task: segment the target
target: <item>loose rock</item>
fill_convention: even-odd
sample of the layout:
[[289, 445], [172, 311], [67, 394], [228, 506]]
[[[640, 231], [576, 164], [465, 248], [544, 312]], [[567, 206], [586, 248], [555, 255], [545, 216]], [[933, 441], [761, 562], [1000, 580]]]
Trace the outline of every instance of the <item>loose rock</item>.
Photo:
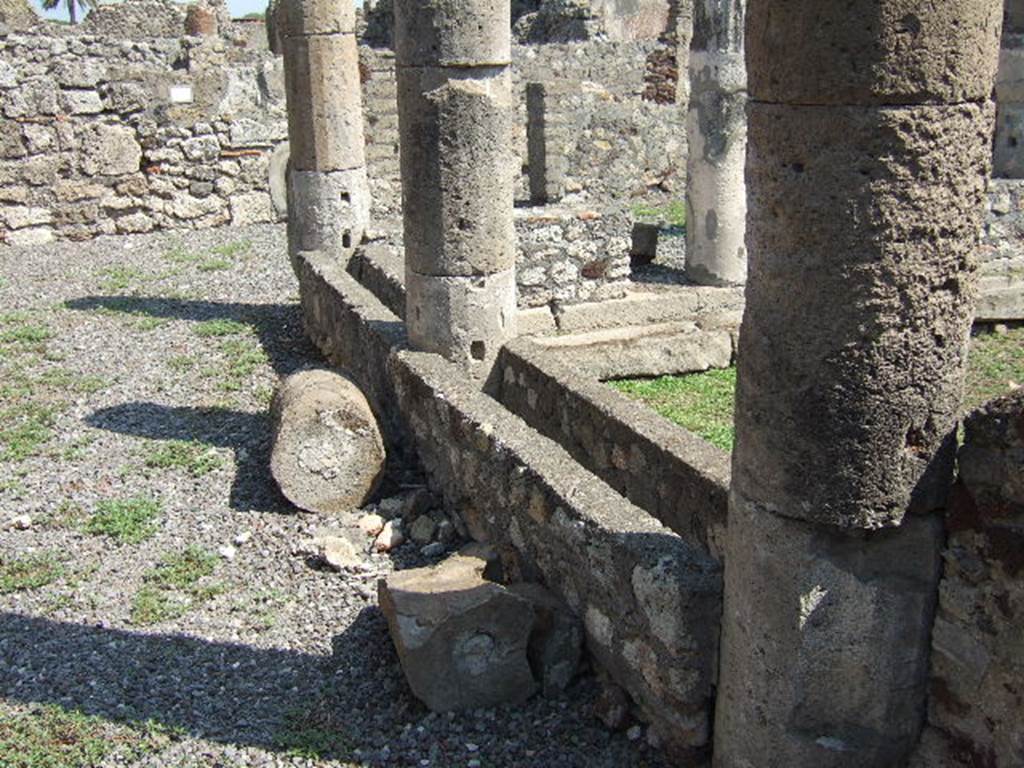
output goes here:
[[374, 549], [379, 552], [386, 553], [401, 545], [405, 540], [405, 536], [400, 525], [400, 521], [394, 520], [389, 520], [383, 527], [376, 539], [374, 543]]
[[483, 577], [490, 561], [469, 551], [460, 553], [431, 568], [421, 568], [393, 573], [378, 584], [380, 605], [386, 617], [406, 677], [414, 694], [433, 711], [485, 708], [526, 699], [537, 689], [526, 655], [535, 612], [530, 601]]

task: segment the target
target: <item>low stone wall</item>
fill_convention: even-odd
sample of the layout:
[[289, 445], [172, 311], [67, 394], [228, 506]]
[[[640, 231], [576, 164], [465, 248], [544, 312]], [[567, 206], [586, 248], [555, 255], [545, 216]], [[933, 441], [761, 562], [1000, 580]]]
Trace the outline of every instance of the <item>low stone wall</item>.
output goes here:
[[401, 321], [323, 253], [300, 256], [301, 295], [306, 324], [311, 337], [335, 365], [343, 366], [369, 397], [391, 444], [411, 445], [452, 508], [464, 510], [463, 521], [473, 537], [494, 544], [515, 576], [541, 582], [558, 595], [584, 620], [589, 654], [630, 694], [665, 742], [693, 758], [707, 754], [720, 612], [721, 572], [716, 560], [667, 529], [578, 464], [563, 448], [546, 438], [467, 382], [463, 372], [437, 356], [407, 351]]
[[966, 421], [966, 440], [958, 455], [960, 475], [947, 521], [948, 539], [944, 553], [945, 567], [939, 590], [939, 605], [933, 631], [928, 726], [914, 764], [915, 768], [996, 768], [1024, 765], [1024, 537], [1024, 389], [973, 412]]
[[636, 505], [648, 512], [691, 544], [721, 560], [721, 539], [726, 521], [730, 455], [663, 418], [646, 406], [623, 397], [601, 381], [590, 379], [528, 339], [517, 339], [503, 349], [498, 361], [497, 397], [509, 410], [521, 417], [533, 428], [562, 445], [576, 460]]

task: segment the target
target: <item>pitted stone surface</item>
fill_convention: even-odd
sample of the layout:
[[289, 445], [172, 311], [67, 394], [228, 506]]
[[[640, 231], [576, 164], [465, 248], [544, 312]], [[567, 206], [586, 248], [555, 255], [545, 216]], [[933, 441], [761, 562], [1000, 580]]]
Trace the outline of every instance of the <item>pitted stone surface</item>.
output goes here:
[[942, 527], [938, 518], [910, 518], [896, 531], [838, 535], [834, 529], [786, 519], [761, 508], [734, 491], [731, 496], [725, 582], [727, 609], [744, 619], [724, 622], [723, 653], [731, 668], [719, 693], [716, 730], [744, 736], [740, 739], [716, 741], [715, 764], [724, 767], [744, 766], [744, 756], [758, 755], [757, 768], [896, 766], [913, 745], [924, 716], [923, 702], [928, 670], [927, 642], [939, 573]]
[[753, 104], [750, 111], [748, 244], [760, 255], [751, 265], [745, 317], [760, 317], [756, 332], [740, 336], [738, 356], [740, 367], [736, 488], [780, 514], [846, 527], [878, 528], [898, 524], [909, 508], [934, 509], [942, 504], [951, 474], [962, 374], [975, 295], [976, 247], [989, 162], [990, 108], [979, 106], [888, 108], [808, 108]]
[[385, 458], [385, 448], [371, 409], [364, 395], [349, 379], [328, 370], [309, 370], [293, 374], [282, 383], [272, 403], [273, 441], [270, 469], [283, 494], [302, 510], [323, 513], [346, 512], [361, 506], [375, 489], [381, 477]]
[[338, 35], [288, 37], [285, 46], [285, 71], [288, 90], [289, 131], [292, 169], [308, 171], [345, 170], [365, 166], [358, 49], [353, 35]]
[[352, 34], [355, 30], [355, 4], [348, 2], [339, 2], [335, 0], [282, 0], [281, 5], [286, 36], [301, 36], [343, 33]]
[[988, 0], [947, 0], [923, 5], [919, 0], [854, 0], [840, 3], [815, 0], [777, 0], [761, 2], [751, 2], [747, 23], [747, 52], [752, 100], [801, 104], [913, 104], [982, 101], [989, 99], [995, 77], [1003, 6]]
[[522, 701], [537, 690], [528, 659], [528, 645], [535, 614], [532, 601], [484, 577], [487, 560], [471, 553], [455, 555], [433, 567], [397, 571], [378, 583], [380, 603], [406, 677], [414, 694], [434, 712], [483, 708]]
[[369, 223], [370, 196], [364, 168], [330, 172], [302, 171], [292, 170], [288, 176], [289, 203], [288, 211], [289, 250], [294, 261], [295, 254], [301, 251], [323, 250], [337, 257], [350, 252], [360, 244]]
[[489, 370], [503, 342], [514, 336], [516, 314], [514, 269], [482, 276], [472, 277], [453, 277], [422, 275], [406, 271], [407, 302], [406, 311], [410, 341], [416, 349], [438, 353], [484, 376]]
[[445, 66], [460, 67], [495, 65], [508, 65], [511, 61], [511, 27], [510, 4], [505, 0], [410, 0], [395, 3], [395, 48], [398, 61], [406, 66], [425, 67]]
[[419, 274], [446, 275], [481, 275], [511, 269], [515, 264], [513, 177], [518, 171], [511, 145], [513, 114], [509, 72], [504, 68], [484, 71], [471, 70], [471, 75], [444, 69], [401, 68], [398, 73], [402, 134], [402, 165], [411, 169], [403, 177], [404, 240], [408, 267]]

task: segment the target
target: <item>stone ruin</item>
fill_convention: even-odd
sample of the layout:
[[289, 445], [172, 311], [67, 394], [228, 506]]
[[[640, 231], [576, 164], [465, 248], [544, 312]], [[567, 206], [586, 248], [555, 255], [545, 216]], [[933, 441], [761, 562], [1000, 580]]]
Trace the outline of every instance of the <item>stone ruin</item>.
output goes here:
[[[543, 2], [512, 7], [501, 0], [399, 0], [357, 15], [339, 0], [284, 0], [268, 14], [272, 55], [258, 41], [264, 26], [193, 15], [189, 35], [123, 44], [115, 67], [89, 28], [47, 35], [10, 33], [2, 40], [4, 233], [8, 243], [288, 218], [289, 248], [308, 334], [337, 369], [286, 382], [275, 400], [275, 476], [300, 506], [330, 512], [350, 503], [322, 491], [347, 482], [365, 497], [385, 461], [422, 468], [476, 545], [432, 569], [397, 574], [381, 586], [381, 601], [413, 692], [437, 710], [562, 690], [582, 652], [605, 681], [610, 725], [636, 716], [679, 762], [724, 766], [1012, 766], [1024, 764], [1024, 560], [1024, 399], [1017, 393], [969, 415], [961, 448], [955, 439], [971, 321], [1017, 320], [1022, 311], [1019, 53], [1024, 3], [989, 0], [819, 2], [806, 0], [697, 0], [691, 4]], [[721, 368], [737, 361], [737, 448], [731, 457], [606, 388], [603, 379]], [[637, 222], [636, 199], [665, 204], [686, 188], [686, 242], [669, 222]], [[348, 473], [337, 458], [356, 444], [371, 470]], [[395, 49], [365, 46], [376, 35]]]
[[[978, 297], [978, 258], [991, 259], [990, 244], [979, 246], [993, 157], [994, 103], [1003, 10], [994, 0], [956, 0], [942, 4], [701, 1], [692, 12], [686, 271], [689, 281], [646, 295], [540, 306], [515, 298], [524, 261], [516, 252], [515, 102], [510, 85], [510, 5], [500, 0], [402, 0], [393, 7], [403, 224], [401, 233], [378, 232], [372, 216], [364, 239], [312, 250], [291, 246], [307, 330], [324, 354], [360, 387], [375, 413], [392, 461], [418, 462], [472, 538], [488, 548], [457, 555], [435, 568], [397, 573], [381, 584], [381, 600], [410, 685], [428, 707], [444, 709], [520, 700], [548, 681], [542, 658], [573, 667], [573, 626], [620, 708], [651, 724], [651, 737], [681, 760], [727, 766], [1011, 766], [1024, 760], [1024, 676], [1017, 647], [1024, 620], [1020, 527], [1024, 519], [1024, 401], [1017, 394], [970, 415], [957, 467], [957, 429], [967, 344]], [[725, 366], [738, 363], [737, 446], [732, 459], [614, 395], [601, 379]], [[529, 200], [547, 207], [563, 195], [574, 157], [562, 149], [570, 124], [552, 108], [573, 96], [567, 84], [549, 81], [526, 86]], [[293, 134], [334, 135], [340, 146], [361, 146], [357, 111], [328, 127], [309, 118], [340, 97], [292, 84], [287, 94]], [[335, 16], [347, 30], [349, 12], [334, 0], [284, 0], [275, 20]], [[363, 222], [348, 207], [337, 220], [312, 222], [300, 239], [325, 228], [354, 233]], [[1014, 121], [1009, 101], [995, 136], [997, 170]], [[541, 602], [563, 620], [562, 632], [540, 632]], [[1010, 96], [1005, 48], [998, 93]], [[287, 62], [295, 30], [281, 32]]]

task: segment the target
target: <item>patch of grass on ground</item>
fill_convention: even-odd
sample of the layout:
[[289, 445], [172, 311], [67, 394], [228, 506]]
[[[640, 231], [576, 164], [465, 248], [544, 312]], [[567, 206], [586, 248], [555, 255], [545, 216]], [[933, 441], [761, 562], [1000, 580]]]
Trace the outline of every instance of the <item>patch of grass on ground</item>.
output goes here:
[[[4, 594], [19, 591], [34, 589], [47, 585], [60, 578], [63, 573], [63, 568], [53, 553], [41, 553], [8, 559], [0, 558], [0, 594]], [[1, 761], [0, 765], [7, 765]]]
[[53, 436], [52, 428], [61, 409], [31, 401], [22, 401], [0, 409], [0, 462], [19, 462], [37, 454], [40, 450]]
[[[734, 437], [733, 418], [734, 413], [735, 367], [686, 376], [608, 382], [620, 392], [646, 403], [659, 413], [725, 450], [732, 451]], [[964, 405], [965, 412], [972, 410], [994, 398], [1004, 395], [1016, 386], [1024, 386], [1024, 327], [1009, 330], [1005, 333], [981, 333], [973, 338], [969, 355]]]
[[221, 344], [221, 351], [226, 359], [227, 364], [225, 368], [220, 371], [220, 388], [226, 391], [236, 391], [241, 389], [246, 380], [261, 366], [269, 362], [267, 354], [259, 344], [248, 339], [228, 339]]
[[152, 468], [165, 469], [176, 468], [187, 472], [194, 477], [200, 477], [221, 467], [224, 463], [223, 459], [214, 448], [191, 442], [176, 440], [159, 443], [148, 451], [145, 461], [145, 466]]
[[186, 372], [192, 369], [196, 364], [196, 360], [186, 355], [179, 355], [167, 359], [166, 363], [167, 367], [176, 372]]
[[684, 228], [686, 223], [686, 206], [683, 200], [674, 200], [665, 205], [658, 206], [642, 203], [638, 203], [633, 206], [632, 211], [634, 218], [644, 223], [663, 224], [671, 227]]
[[723, 450], [732, 451], [734, 437], [732, 424], [733, 418], [736, 373], [734, 367], [686, 376], [668, 376], [646, 380], [626, 380], [610, 382], [616, 389], [633, 398], [643, 401], [660, 414], [700, 436]]
[[195, 332], [198, 336], [207, 338], [212, 337], [220, 337], [247, 334], [251, 333], [252, 327], [247, 324], [228, 319], [219, 318], [199, 323], [195, 328]]
[[135, 287], [136, 283], [149, 281], [153, 278], [138, 267], [119, 265], [101, 268], [97, 274], [102, 278], [100, 284], [101, 290], [110, 293], [122, 293]]
[[14, 354], [19, 355], [32, 352], [42, 354], [45, 350], [45, 342], [53, 338], [53, 332], [45, 322], [36, 319], [31, 313], [20, 311], [0, 313], [0, 351], [5, 357]]
[[1005, 334], [983, 333], [973, 337], [968, 363], [968, 370], [965, 394], [965, 410], [972, 410], [989, 401], [1004, 394], [1014, 386], [1024, 386], [1024, 326], [1008, 330]]
[[149, 625], [178, 618], [202, 603], [221, 593], [223, 586], [205, 581], [215, 571], [218, 560], [217, 556], [198, 547], [192, 546], [182, 551], [166, 555], [157, 566], [144, 575], [144, 584], [134, 597], [131, 612], [131, 621], [138, 626]]
[[251, 241], [243, 240], [229, 243], [215, 247], [207, 253], [199, 253], [191, 252], [180, 243], [176, 244], [164, 254], [164, 258], [173, 263], [181, 265], [193, 265], [201, 272], [210, 272], [230, 269], [235, 265], [233, 260], [251, 248]]
[[274, 736], [274, 745], [291, 757], [308, 760], [346, 759], [351, 751], [351, 746], [341, 729], [339, 723], [335, 722], [325, 706], [315, 706], [306, 712], [293, 712], [287, 715], [283, 725]]
[[6, 768], [92, 768], [117, 755], [119, 763], [131, 761], [147, 753], [162, 749], [169, 744], [173, 736], [170, 730], [151, 722], [135, 726], [114, 723], [104, 719], [54, 705], [43, 705], [26, 712], [0, 711], [0, 764]]
[[95, 535], [105, 535], [123, 543], [135, 544], [152, 537], [157, 531], [156, 521], [162, 511], [162, 505], [158, 500], [142, 497], [123, 499], [112, 499], [101, 501], [96, 505], [96, 509], [85, 525], [86, 532]]

